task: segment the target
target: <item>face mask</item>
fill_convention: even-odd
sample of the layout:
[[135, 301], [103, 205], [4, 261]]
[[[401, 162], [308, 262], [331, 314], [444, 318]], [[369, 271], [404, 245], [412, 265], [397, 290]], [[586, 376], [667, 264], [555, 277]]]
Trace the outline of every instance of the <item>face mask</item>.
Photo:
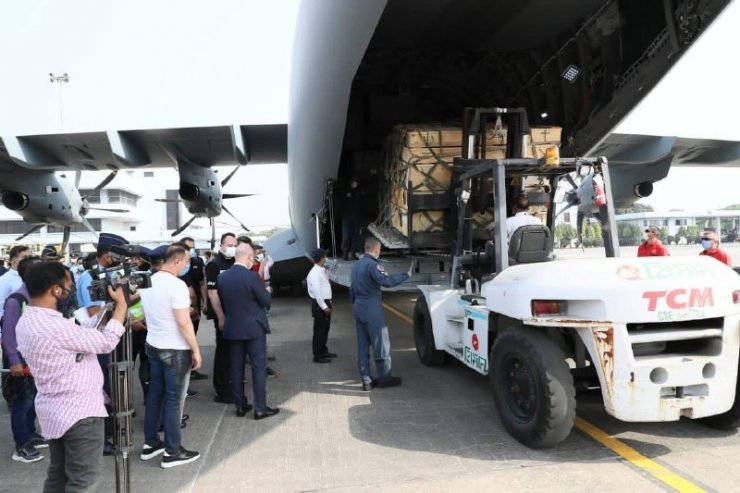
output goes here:
[[702, 240], [701, 242], [703, 249], [707, 250], [711, 248], [712, 246], [712, 241], [710, 240]]
[[223, 255], [227, 258], [231, 258], [235, 257], [236, 252], [236, 248], [235, 246], [231, 246], [229, 247], [225, 247], [223, 251]]
[[65, 315], [66, 317], [70, 307], [70, 303], [71, 291], [63, 286], [59, 286], [61, 289], [61, 293], [59, 296], [55, 295], [57, 302], [57, 311]]
[[264, 259], [264, 254], [260, 253], [262, 254], [260, 254], [256, 256], [256, 260], [259, 262], [262, 262]]
[[196, 253], [195, 249], [191, 249], [190, 252], [190, 256], [191, 258], [195, 258], [197, 254]]
[[358, 184], [358, 182], [354, 181], [352, 181], [351, 184], [351, 188], [353, 189], [357, 188]]
[[188, 262], [183, 269], [180, 270], [178, 274], [178, 277], [182, 277], [186, 275], [189, 271], [191, 266], [189, 262]]
[[85, 270], [83, 265], [80, 265], [76, 266], [77, 273], [78, 272], [84, 272], [84, 270]]
[[645, 241], [649, 240], [648, 239], [648, 233], [644, 232], [643, 232], [642, 236], [642, 240]]

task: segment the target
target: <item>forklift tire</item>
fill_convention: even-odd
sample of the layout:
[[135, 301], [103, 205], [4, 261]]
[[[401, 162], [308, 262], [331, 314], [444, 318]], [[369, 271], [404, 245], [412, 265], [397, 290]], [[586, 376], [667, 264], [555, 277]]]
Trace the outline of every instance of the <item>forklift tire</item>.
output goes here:
[[735, 399], [731, 408], [724, 413], [699, 419], [699, 421], [709, 427], [721, 430], [732, 430], [740, 427], [740, 372], [736, 381], [736, 388]]
[[537, 329], [519, 326], [506, 329], [498, 335], [490, 352], [490, 381], [495, 404], [504, 427], [508, 433], [525, 445], [532, 448], [543, 448], [555, 446], [568, 436], [574, 424], [576, 404], [574, 383], [564, 353], [556, 342]]
[[417, 354], [421, 362], [427, 366], [439, 366], [445, 363], [446, 359], [446, 352], [436, 349], [430, 314], [425, 297], [423, 295], [416, 299], [413, 318], [414, 324], [414, 336]]

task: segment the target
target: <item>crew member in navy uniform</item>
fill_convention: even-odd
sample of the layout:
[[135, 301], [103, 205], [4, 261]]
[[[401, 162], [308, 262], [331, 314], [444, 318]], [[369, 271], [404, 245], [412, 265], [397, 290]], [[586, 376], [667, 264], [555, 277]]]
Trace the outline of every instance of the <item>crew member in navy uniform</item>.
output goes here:
[[[363, 391], [370, 391], [373, 386], [384, 387], [399, 386], [402, 378], [393, 376], [391, 372], [390, 341], [382, 305], [382, 287], [394, 287], [409, 279], [415, 269], [415, 261], [412, 261], [408, 273], [388, 274], [378, 260], [381, 249], [381, 241], [371, 236], [365, 242], [365, 254], [352, 268], [350, 296], [353, 303], [358, 345], [358, 364]], [[369, 352], [372, 346], [377, 372], [377, 382], [371, 378]]]
[[235, 264], [228, 270], [218, 276], [218, 293], [222, 303], [225, 319], [223, 326], [223, 338], [229, 342], [231, 363], [230, 374], [233, 398], [236, 405], [236, 416], [243, 417], [253, 408], [247, 402], [243, 384], [246, 353], [251, 357], [254, 409], [254, 418], [258, 420], [273, 416], [279, 412], [279, 408], [269, 408], [266, 403], [266, 370], [267, 354], [266, 335], [270, 331], [265, 309], [271, 305], [271, 297], [259, 275], [251, 270], [254, 259], [254, 250], [247, 244], [240, 244], [236, 250]]
[[233, 264], [236, 251], [237, 239], [233, 233], [225, 233], [221, 237], [219, 254], [214, 255], [205, 268], [207, 295], [207, 319], [212, 320], [215, 326], [216, 338], [216, 347], [214, 356], [213, 375], [213, 382], [215, 393], [214, 402], [227, 403], [233, 403], [232, 392], [229, 381], [230, 368], [228, 343], [224, 340], [222, 331], [225, 322], [225, 318], [218, 290], [218, 278], [220, 273], [230, 268]]

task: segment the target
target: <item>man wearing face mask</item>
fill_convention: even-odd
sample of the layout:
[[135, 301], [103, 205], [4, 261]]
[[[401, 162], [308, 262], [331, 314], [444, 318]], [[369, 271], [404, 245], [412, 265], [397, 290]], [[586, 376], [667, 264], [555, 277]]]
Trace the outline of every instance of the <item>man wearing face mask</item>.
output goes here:
[[7, 273], [0, 278], [0, 319], [3, 316], [4, 304], [8, 296], [19, 288], [23, 282], [20, 277], [17, 271], [18, 265], [23, 259], [29, 256], [31, 252], [28, 246], [22, 245], [16, 245], [10, 249], [9, 253], [10, 269]]
[[216, 347], [214, 356], [213, 375], [213, 382], [215, 393], [214, 402], [229, 403], [234, 403], [231, 390], [229, 375], [230, 371], [229, 356], [229, 346], [227, 341], [223, 339], [223, 329], [225, 321], [225, 316], [218, 290], [218, 277], [220, 273], [229, 269], [234, 263], [234, 258], [236, 253], [237, 239], [233, 233], [225, 233], [221, 238], [219, 251], [206, 266], [205, 272], [207, 292], [207, 309], [206, 314], [208, 319], [214, 322], [216, 333]]
[[727, 265], [732, 267], [730, 256], [723, 250], [719, 246], [719, 239], [715, 231], [705, 231], [702, 236], [701, 243], [703, 250], [700, 254], [714, 258]]
[[37, 389], [35, 407], [43, 436], [50, 441], [49, 448], [50, 461], [44, 491], [92, 491], [99, 475], [104, 435], [103, 419], [107, 414], [101, 389], [104, 379], [95, 354], [108, 353], [115, 348], [125, 330], [123, 324], [126, 317], [127, 307], [122, 289], [107, 291], [115, 305], [110, 321], [96, 330], [97, 318], [91, 319], [81, 327], [59, 314], [57, 305], [71, 294], [72, 280], [69, 271], [59, 262], [39, 262], [29, 267], [25, 280], [30, 297], [29, 304], [17, 324], [18, 351], [22, 354], [34, 378]]
[[662, 243], [659, 238], [660, 236], [660, 230], [655, 226], [651, 225], [646, 228], [643, 234], [643, 242], [638, 246], [637, 257], [662, 256], [669, 256], [670, 254], [667, 248]]

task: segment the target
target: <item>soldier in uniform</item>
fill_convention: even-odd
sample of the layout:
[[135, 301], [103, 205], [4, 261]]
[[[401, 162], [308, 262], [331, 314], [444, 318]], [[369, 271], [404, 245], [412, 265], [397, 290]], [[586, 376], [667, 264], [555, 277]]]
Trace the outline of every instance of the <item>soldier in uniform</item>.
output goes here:
[[[358, 345], [358, 364], [363, 391], [370, 391], [374, 386], [383, 387], [399, 386], [402, 378], [393, 376], [391, 372], [390, 341], [382, 306], [382, 287], [394, 287], [405, 281], [412, 275], [415, 265], [413, 260], [408, 273], [388, 274], [378, 260], [381, 248], [380, 241], [372, 237], [366, 240], [364, 248], [365, 254], [353, 267], [351, 277], [351, 298], [354, 308]], [[369, 351], [372, 346], [377, 372], [377, 381], [371, 379]]]

